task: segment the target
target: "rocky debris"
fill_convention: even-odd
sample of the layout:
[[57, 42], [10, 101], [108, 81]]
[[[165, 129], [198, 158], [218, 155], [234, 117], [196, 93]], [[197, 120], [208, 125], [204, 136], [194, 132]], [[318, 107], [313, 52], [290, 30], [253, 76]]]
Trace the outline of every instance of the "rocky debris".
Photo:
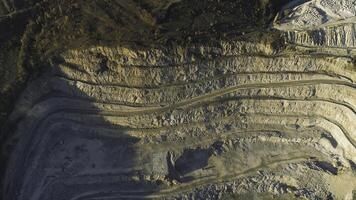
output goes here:
[[[352, 0], [342, 0], [338, 1], [330, 0], [311, 0], [309, 1], [294, 1], [284, 6], [281, 11], [277, 17], [278, 21], [276, 24], [276, 27], [282, 30], [303, 30], [307, 29], [311, 30], [322, 27], [348, 23], [354, 23], [356, 15], [356, 3]], [[300, 2], [300, 5], [297, 4]]]
[[294, 7], [285, 7], [276, 18], [273, 27], [285, 32], [286, 42], [295, 45], [298, 49], [311, 52], [317, 51], [328, 54], [334, 54], [354, 57], [356, 53], [355, 51], [356, 39], [356, 28], [355, 24], [356, 20], [356, 5], [354, 0], [342, 0], [338, 1], [328, 0], [311, 0]]
[[[288, 193], [312, 199], [325, 198], [331, 195], [328, 191], [331, 184], [326, 177], [342, 174], [352, 169], [351, 163], [356, 162], [355, 124], [355, 98], [354, 84], [355, 76], [350, 58], [332, 56], [320, 58], [311, 55], [275, 56], [268, 55], [268, 46], [265, 55], [247, 55], [243, 52], [234, 50], [239, 43], [230, 42], [231, 48], [222, 45], [212, 49], [201, 47], [175, 47], [180, 50], [163, 48], [154, 50], [150, 49], [140, 51], [126, 50], [116, 47], [107, 48], [99, 47], [88, 50], [73, 50], [63, 53], [59, 63], [54, 62], [51, 70], [29, 85], [20, 98], [11, 116], [11, 120], [19, 120], [15, 138], [20, 140], [14, 152], [15, 158], [11, 161], [5, 184], [9, 189], [5, 197], [15, 196], [19, 199], [80, 198], [89, 199], [99, 197], [121, 198], [125, 197], [184, 198], [220, 198], [234, 191], [235, 196], [250, 191], [280, 195]], [[104, 62], [107, 69], [104, 73], [95, 73]], [[66, 187], [57, 187], [60, 184], [70, 185], [77, 190], [70, 190]], [[203, 59], [212, 53], [216, 55], [215, 59]], [[199, 58], [192, 58], [198, 48], [200, 52]], [[316, 183], [304, 182], [305, 176]], [[262, 174], [258, 179], [254, 178], [257, 174]], [[24, 171], [23, 165], [29, 166]], [[140, 188], [138, 194], [135, 188]]]
[[[183, 35], [171, 36], [167, 32], [164, 37], [183, 37], [185, 31], [193, 27], [202, 32], [190, 38], [195, 42], [142, 45], [105, 44], [99, 42], [75, 48], [71, 46], [55, 51], [42, 40], [53, 33], [39, 32], [43, 35], [27, 35], [39, 39], [29, 45], [37, 52], [52, 52], [38, 60], [32, 55], [25, 57], [47, 66], [38, 76], [27, 82], [26, 88], [17, 99], [15, 106], [7, 120], [15, 127], [7, 132], [9, 136], [4, 146], [11, 154], [5, 176], [2, 196], [4, 200], [131, 199], [151, 198], [156, 199], [237, 199], [241, 198], [316, 199], [348, 199], [356, 188], [355, 180], [356, 146], [356, 95], [355, 84], [356, 76], [353, 46], [354, 24], [348, 20], [352, 11], [350, 1], [297, 1], [285, 6], [274, 22], [274, 29], [260, 33], [258, 28], [246, 29], [246, 34], [202, 41], [197, 37], [205, 31], [203, 20], [208, 21], [209, 12], [222, 10], [232, 4], [228, 0], [217, 6], [218, 1], [212, 1], [196, 9], [206, 9], [207, 13], [196, 17], [189, 27], [185, 27], [186, 18], [197, 12], [188, 13], [191, 1], [147, 1], [144, 5], [134, 1], [109, 9], [105, 3], [110, 2], [87, 4], [94, 7], [102, 5], [104, 22], [119, 20], [115, 9], [124, 7], [125, 12], [120, 17], [127, 15], [128, 22], [144, 16], [143, 22], [151, 28], [161, 23], [166, 28], [176, 23]], [[320, 9], [329, 9], [326, 14], [330, 14], [326, 21], [311, 13], [313, 9], [321, 13]], [[268, 1], [258, 1], [256, 5], [269, 7], [261, 12], [265, 15], [275, 7]], [[342, 5], [348, 10], [334, 17], [335, 9]], [[238, 2], [235, 7], [239, 5], [249, 9], [256, 1], [250, 3]], [[301, 23], [302, 19], [315, 17], [310, 25]], [[341, 29], [335, 20], [343, 20], [342, 27], [350, 27]], [[219, 23], [208, 26], [217, 28]]]

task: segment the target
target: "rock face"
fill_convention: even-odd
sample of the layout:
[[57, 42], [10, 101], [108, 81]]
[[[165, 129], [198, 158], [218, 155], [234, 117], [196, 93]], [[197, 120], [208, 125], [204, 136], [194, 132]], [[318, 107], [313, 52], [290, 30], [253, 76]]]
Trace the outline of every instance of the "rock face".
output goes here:
[[[356, 54], [355, 50], [356, 44], [356, 6], [355, 1], [341, 0], [342, 1], [322, 0], [313, 0], [291, 8], [288, 7], [297, 4], [293, 2], [286, 6], [279, 14], [276, 18], [279, 19], [274, 23], [274, 27], [285, 32], [286, 41], [291, 44], [295, 45], [299, 49], [305, 49], [312, 51], [317, 48], [319, 51], [344, 56], [352, 56]], [[288, 13], [288, 9], [292, 9], [293, 10]]]
[[[254, 40], [245, 40], [238, 37], [227, 37], [216, 42], [158, 45], [143, 48], [114, 45], [96, 45], [88, 47], [67, 49], [55, 54], [41, 74], [29, 82], [19, 98], [8, 120], [17, 126], [7, 143], [18, 140], [10, 157], [4, 182], [3, 200], [134, 199], [148, 198], [159, 199], [300, 199], [351, 199], [356, 190], [356, 121], [355, 6], [354, 1], [306, 1], [297, 1], [284, 6], [273, 22], [273, 29]], [[266, 41], [266, 35], [279, 35], [270, 41]]]

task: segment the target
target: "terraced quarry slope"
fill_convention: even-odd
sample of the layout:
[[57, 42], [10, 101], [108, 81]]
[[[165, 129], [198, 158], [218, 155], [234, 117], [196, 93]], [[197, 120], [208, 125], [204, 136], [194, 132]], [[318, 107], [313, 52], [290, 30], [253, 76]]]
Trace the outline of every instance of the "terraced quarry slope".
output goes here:
[[[232, 38], [213, 43], [193, 43], [185, 45], [157, 45], [145, 48], [97, 45], [89, 47], [68, 49], [56, 54], [41, 75], [29, 83], [18, 99], [9, 120], [18, 126], [10, 139], [18, 141], [10, 159], [4, 181], [4, 200], [70, 200], [137, 199], [147, 198], [160, 199], [351, 199], [356, 186], [356, 111], [355, 22], [348, 16], [337, 23], [326, 23], [295, 26], [282, 10], [272, 26], [278, 30], [280, 46], [275, 46], [276, 42], [248, 41]], [[313, 2], [288, 6], [307, 6]], [[322, 32], [324, 37], [315, 37]]]

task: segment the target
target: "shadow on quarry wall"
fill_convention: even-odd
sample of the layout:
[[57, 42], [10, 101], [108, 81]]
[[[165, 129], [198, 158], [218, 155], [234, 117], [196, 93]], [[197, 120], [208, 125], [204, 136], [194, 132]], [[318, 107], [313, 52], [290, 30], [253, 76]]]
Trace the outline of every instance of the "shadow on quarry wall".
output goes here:
[[[153, 175], [158, 171], [152, 163], [158, 160], [152, 157], [143, 159], [138, 146], [135, 146], [139, 139], [126, 134], [124, 128], [108, 122], [98, 110], [92, 109], [96, 107], [86, 99], [92, 99], [73, 85], [68, 84], [62, 87], [75, 96], [83, 101], [77, 101], [78, 105], [72, 105], [79, 110], [52, 104], [52, 108], [43, 107], [43, 109], [54, 109], [54, 111], [41, 116], [39, 121], [30, 125], [33, 129], [22, 129], [22, 134], [13, 154], [15, 160], [10, 161], [7, 174], [8, 178], [5, 183], [4, 200], [68, 200], [99, 199], [113, 195], [115, 199], [126, 199], [132, 195], [139, 199], [158, 190], [160, 181], [148, 181], [143, 177]], [[57, 98], [61, 102], [66, 94], [55, 91], [44, 95], [36, 104], [41, 111], [40, 102], [46, 101], [52, 98]], [[21, 128], [21, 123], [32, 122], [31, 116], [23, 119], [18, 123], [17, 130]], [[30, 180], [24, 181], [24, 176], [30, 172], [32, 173]], [[32, 166], [36, 155], [39, 159], [37, 167]], [[73, 119], [69, 119], [70, 114], [81, 114]], [[42, 127], [51, 127], [51, 131], [44, 131]], [[141, 171], [140, 167], [148, 163], [148, 167]], [[84, 103], [88, 109], [80, 110]], [[46, 181], [42, 182], [42, 177], [46, 177]], [[161, 169], [164, 176], [165, 169]], [[35, 113], [27, 113], [33, 116]], [[164, 158], [162, 162], [166, 162], [164, 154]], [[43, 189], [38, 190], [39, 186]]]
[[[1, 82], [0, 89], [5, 85], [10, 87], [5, 93], [1, 93], [0, 105], [1, 143], [11, 137], [17, 125], [7, 121], [8, 115], [12, 109], [16, 98], [31, 77], [35, 77], [46, 67], [47, 59], [61, 51], [74, 48], [84, 48], [90, 46], [101, 45], [114, 46], [129, 43], [128, 45], [149, 47], [149, 45], [154, 43], [166, 45], [169, 40], [174, 44], [179, 43], [188, 44], [196, 42], [207, 44], [214, 40], [228, 39], [236, 35], [242, 40], [259, 41], [260, 35], [253, 34], [249, 36], [250, 32], [264, 30], [282, 5], [290, 1], [266, 0], [241, 1], [229, 0], [204, 2], [199, 0], [165, 1], [169, 4], [159, 4], [159, 8], [168, 8], [164, 11], [155, 7], [156, 1], [145, 0], [143, 4], [138, 1], [122, 1], [120, 5], [117, 1], [78, 1], [74, 3], [68, 0], [56, 0], [50, 1], [32, 0], [30, 1], [10, 1], [15, 3], [13, 9], [25, 9], [20, 12], [13, 13], [0, 19], [0, 40], [3, 48], [1, 52], [2, 58], [0, 74]], [[128, 136], [120, 139], [110, 139], [120, 143], [127, 152], [128, 157], [117, 158], [117, 162], [125, 163], [134, 166], [135, 154], [134, 146], [136, 139]], [[12, 152], [12, 147], [2, 152], [0, 170], [4, 174], [7, 161], [7, 152]], [[80, 192], [79, 188], [60, 185], [55, 186], [57, 195], [65, 195], [60, 193], [62, 187], [74, 192]], [[143, 187], [155, 192], [157, 186], [153, 184], [148, 184], [140, 186], [132, 184], [131, 188]], [[105, 125], [111, 126], [104, 118], [97, 121]], [[12, 80], [2, 83], [5, 77], [16, 77]], [[81, 93], [75, 87], [67, 86], [76, 93]], [[36, 5], [33, 3], [41, 3], [27, 10], [27, 6]], [[21, 177], [21, 165], [17, 176]], [[182, 174], [187, 172], [179, 167]], [[21, 184], [20, 180], [14, 180], [17, 184]], [[97, 188], [95, 184], [89, 187]], [[123, 127], [114, 127], [119, 130]], [[22, 153], [27, 153], [25, 148]], [[125, 132], [121, 132], [122, 137]]]

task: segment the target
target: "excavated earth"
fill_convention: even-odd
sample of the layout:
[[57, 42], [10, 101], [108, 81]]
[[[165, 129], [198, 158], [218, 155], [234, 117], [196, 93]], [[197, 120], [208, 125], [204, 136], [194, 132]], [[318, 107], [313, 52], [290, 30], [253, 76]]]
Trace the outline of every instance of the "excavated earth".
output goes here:
[[[221, 1], [155, 1], [146, 1], [144, 5], [133, 1], [102, 1], [116, 6], [104, 9], [96, 1], [73, 4], [57, 4], [53, 2], [4, 1], [4, 16], [0, 21], [1, 26], [13, 23], [24, 24], [1, 33], [3, 44], [10, 49], [2, 52], [2, 67], [11, 66], [2, 76], [3, 113], [2, 134], [3, 185], [1, 197], [5, 200], [64, 200], [159, 199], [356, 199], [356, 5], [354, 0], [328, 0], [290, 1], [286, 4], [277, 4], [272, 1], [252, 1], [248, 3]], [[67, 5], [67, 11], [46, 12], [51, 8], [57, 9]], [[89, 7], [97, 13], [87, 12]], [[13, 36], [6, 35], [10, 30]]]

